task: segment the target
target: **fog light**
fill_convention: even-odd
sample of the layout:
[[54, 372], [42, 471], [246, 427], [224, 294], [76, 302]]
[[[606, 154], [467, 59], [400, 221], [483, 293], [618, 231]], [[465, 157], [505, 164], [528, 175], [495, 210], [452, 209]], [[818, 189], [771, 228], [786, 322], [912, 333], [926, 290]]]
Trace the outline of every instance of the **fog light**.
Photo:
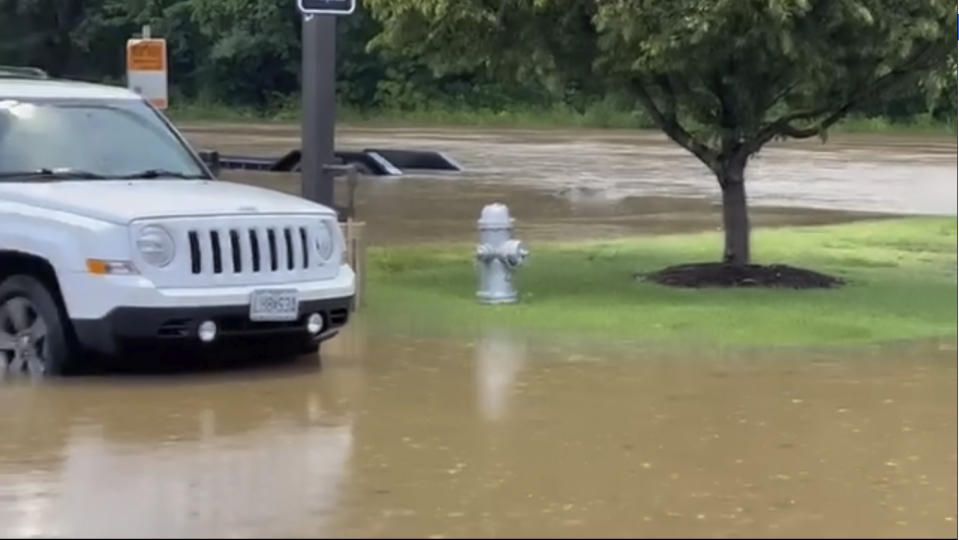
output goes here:
[[309, 316], [307, 320], [307, 329], [310, 334], [317, 334], [322, 331], [324, 325], [322, 316], [318, 313], [314, 313]]
[[217, 332], [217, 325], [212, 321], [208, 320], [200, 324], [198, 330], [198, 336], [201, 341], [207, 343], [212, 342], [216, 338]]

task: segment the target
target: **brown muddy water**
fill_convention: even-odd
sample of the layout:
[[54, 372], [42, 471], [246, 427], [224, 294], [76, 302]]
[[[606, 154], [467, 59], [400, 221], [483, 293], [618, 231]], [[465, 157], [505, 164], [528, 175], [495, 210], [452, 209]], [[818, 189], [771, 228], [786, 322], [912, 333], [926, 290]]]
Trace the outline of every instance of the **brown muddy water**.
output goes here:
[[325, 349], [321, 370], [316, 360], [197, 374], [92, 377], [35, 383], [6, 381], [0, 397], [0, 536], [120, 536], [599, 537], [902, 537], [956, 535], [956, 345], [928, 343], [847, 352], [714, 352], [694, 358], [645, 350], [583, 348], [571, 344], [535, 342], [493, 329], [471, 341], [455, 342], [411, 335], [383, 336], [359, 322]]
[[[537, 341], [494, 328], [469, 340], [387, 333], [366, 324], [361, 315], [316, 358], [280, 365], [266, 361], [240, 369], [93, 375], [62, 380], [0, 382], [0, 537], [110, 536], [585, 537], [705, 537], [956, 536], [957, 371], [955, 343], [929, 342], [844, 350], [713, 351], [691, 355], [610, 344]], [[566, 238], [713, 229], [719, 224], [713, 183], [696, 164], [651, 134], [350, 130], [340, 134], [345, 146], [431, 147], [448, 152], [467, 167], [465, 174], [363, 179], [357, 197], [372, 242], [473, 239], [475, 218], [483, 204], [501, 199], [511, 204], [525, 238]], [[753, 172], [754, 221], [760, 225], [838, 222], [872, 215], [955, 212], [955, 143], [847, 140], [829, 144], [771, 148]], [[193, 125], [186, 133], [198, 146], [267, 156], [296, 145], [295, 129]], [[297, 192], [297, 176], [245, 173], [227, 177]]]
[[[720, 226], [719, 192], [714, 179], [698, 161], [657, 134], [649, 132], [570, 130], [367, 129], [345, 128], [338, 133], [338, 149], [389, 148], [432, 149], [445, 152], [463, 165], [466, 171], [458, 174], [413, 174], [397, 178], [364, 177], [357, 192], [359, 219], [367, 222], [369, 240], [374, 243], [405, 241], [456, 240], [471, 238], [475, 220], [483, 205], [497, 200], [509, 204], [525, 236], [531, 240], [621, 236], [633, 234], [714, 230]], [[805, 141], [772, 145], [750, 163], [748, 188], [754, 224], [762, 226], [832, 223], [883, 215], [925, 214], [956, 215], [956, 139], [918, 138], [893, 139], [873, 136], [843, 136], [824, 143]], [[185, 135], [199, 148], [214, 148], [228, 154], [279, 156], [299, 146], [299, 131], [293, 126], [209, 124], [182, 124]], [[223, 177], [299, 193], [299, 175], [225, 171]]]

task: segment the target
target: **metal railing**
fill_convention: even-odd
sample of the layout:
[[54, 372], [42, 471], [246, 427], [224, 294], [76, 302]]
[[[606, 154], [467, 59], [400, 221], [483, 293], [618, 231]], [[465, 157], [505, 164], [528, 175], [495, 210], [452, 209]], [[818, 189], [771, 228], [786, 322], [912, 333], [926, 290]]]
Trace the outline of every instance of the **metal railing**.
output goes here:
[[341, 221], [355, 219], [355, 195], [358, 183], [358, 168], [353, 164], [331, 164], [323, 165], [323, 170], [330, 173], [335, 181], [336, 177], [346, 176], [346, 187], [345, 200], [338, 201], [334, 183], [334, 199], [333, 206], [339, 215]]
[[[355, 274], [356, 291], [352, 307], [353, 311], [358, 311], [365, 301], [365, 264], [366, 260], [365, 223], [356, 221], [355, 200], [355, 195], [358, 183], [358, 168], [354, 163], [345, 164], [329, 164], [323, 166], [323, 170], [331, 174], [334, 178], [346, 176], [346, 190], [340, 201], [335, 200], [333, 206], [339, 215], [344, 238], [346, 243], [347, 259]], [[337, 190], [334, 189], [334, 199], [337, 199]]]
[[365, 274], [366, 253], [365, 226], [365, 222], [357, 222], [349, 219], [340, 224], [346, 243], [347, 259], [355, 274], [356, 291], [353, 304], [353, 311], [357, 311], [365, 304], [365, 287], [366, 283]]
[[[347, 188], [345, 197], [338, 197], [334, 186], [334, 200], [332, 205], [339, 215], [340, 221], [355, 218], [355, 194], [358, 183], [359, 170], [356, 164], [352, 163], [323, 165], [323, 171], [331, 174], [334, 180], [345, 175]], [[200, 158], [215, 176], [219, 176], [225, 159], [231, 162], [229, 168], [270, 171], [278, 170], [275, 160], [266, 158], [241, 158], [233, 157], [223, 158], [215, 149], [197, 152]], [[295, 172], [296, 168], [290, 167], [281, 169], [287, 172]]]

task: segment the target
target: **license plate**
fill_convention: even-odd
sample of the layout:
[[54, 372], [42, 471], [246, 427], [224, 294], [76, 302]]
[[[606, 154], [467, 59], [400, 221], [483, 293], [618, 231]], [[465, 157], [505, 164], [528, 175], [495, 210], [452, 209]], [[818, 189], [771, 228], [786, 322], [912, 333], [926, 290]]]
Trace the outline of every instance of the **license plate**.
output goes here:
[[255, 321], [289, 321], [296, 320], [298, 316], [298, 296], [296, 290], [257, 290], [252, 293], [250, 307], [250, 320]]

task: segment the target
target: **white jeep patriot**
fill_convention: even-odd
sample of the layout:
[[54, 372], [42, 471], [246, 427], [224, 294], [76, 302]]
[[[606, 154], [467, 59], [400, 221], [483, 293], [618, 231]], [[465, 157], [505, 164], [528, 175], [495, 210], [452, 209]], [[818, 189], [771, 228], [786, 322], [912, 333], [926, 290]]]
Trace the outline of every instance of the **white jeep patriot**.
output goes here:
[[227, 345], [266, 345], [265, 350], [287, 355], [313, 352], [347, 322], [354, 293], [354, 274], [344, 257], [345, 247], [334, 210], [301, 198], [265, 189], [217, 180], [167, 119], [137, 94], [123, 88], [6, 74], [0, 70], [0, 372], [59, 373], [76, 365], [86, 352], [117, 357], [144, 351], [168, 355], [200, 349], [228, 350]]

